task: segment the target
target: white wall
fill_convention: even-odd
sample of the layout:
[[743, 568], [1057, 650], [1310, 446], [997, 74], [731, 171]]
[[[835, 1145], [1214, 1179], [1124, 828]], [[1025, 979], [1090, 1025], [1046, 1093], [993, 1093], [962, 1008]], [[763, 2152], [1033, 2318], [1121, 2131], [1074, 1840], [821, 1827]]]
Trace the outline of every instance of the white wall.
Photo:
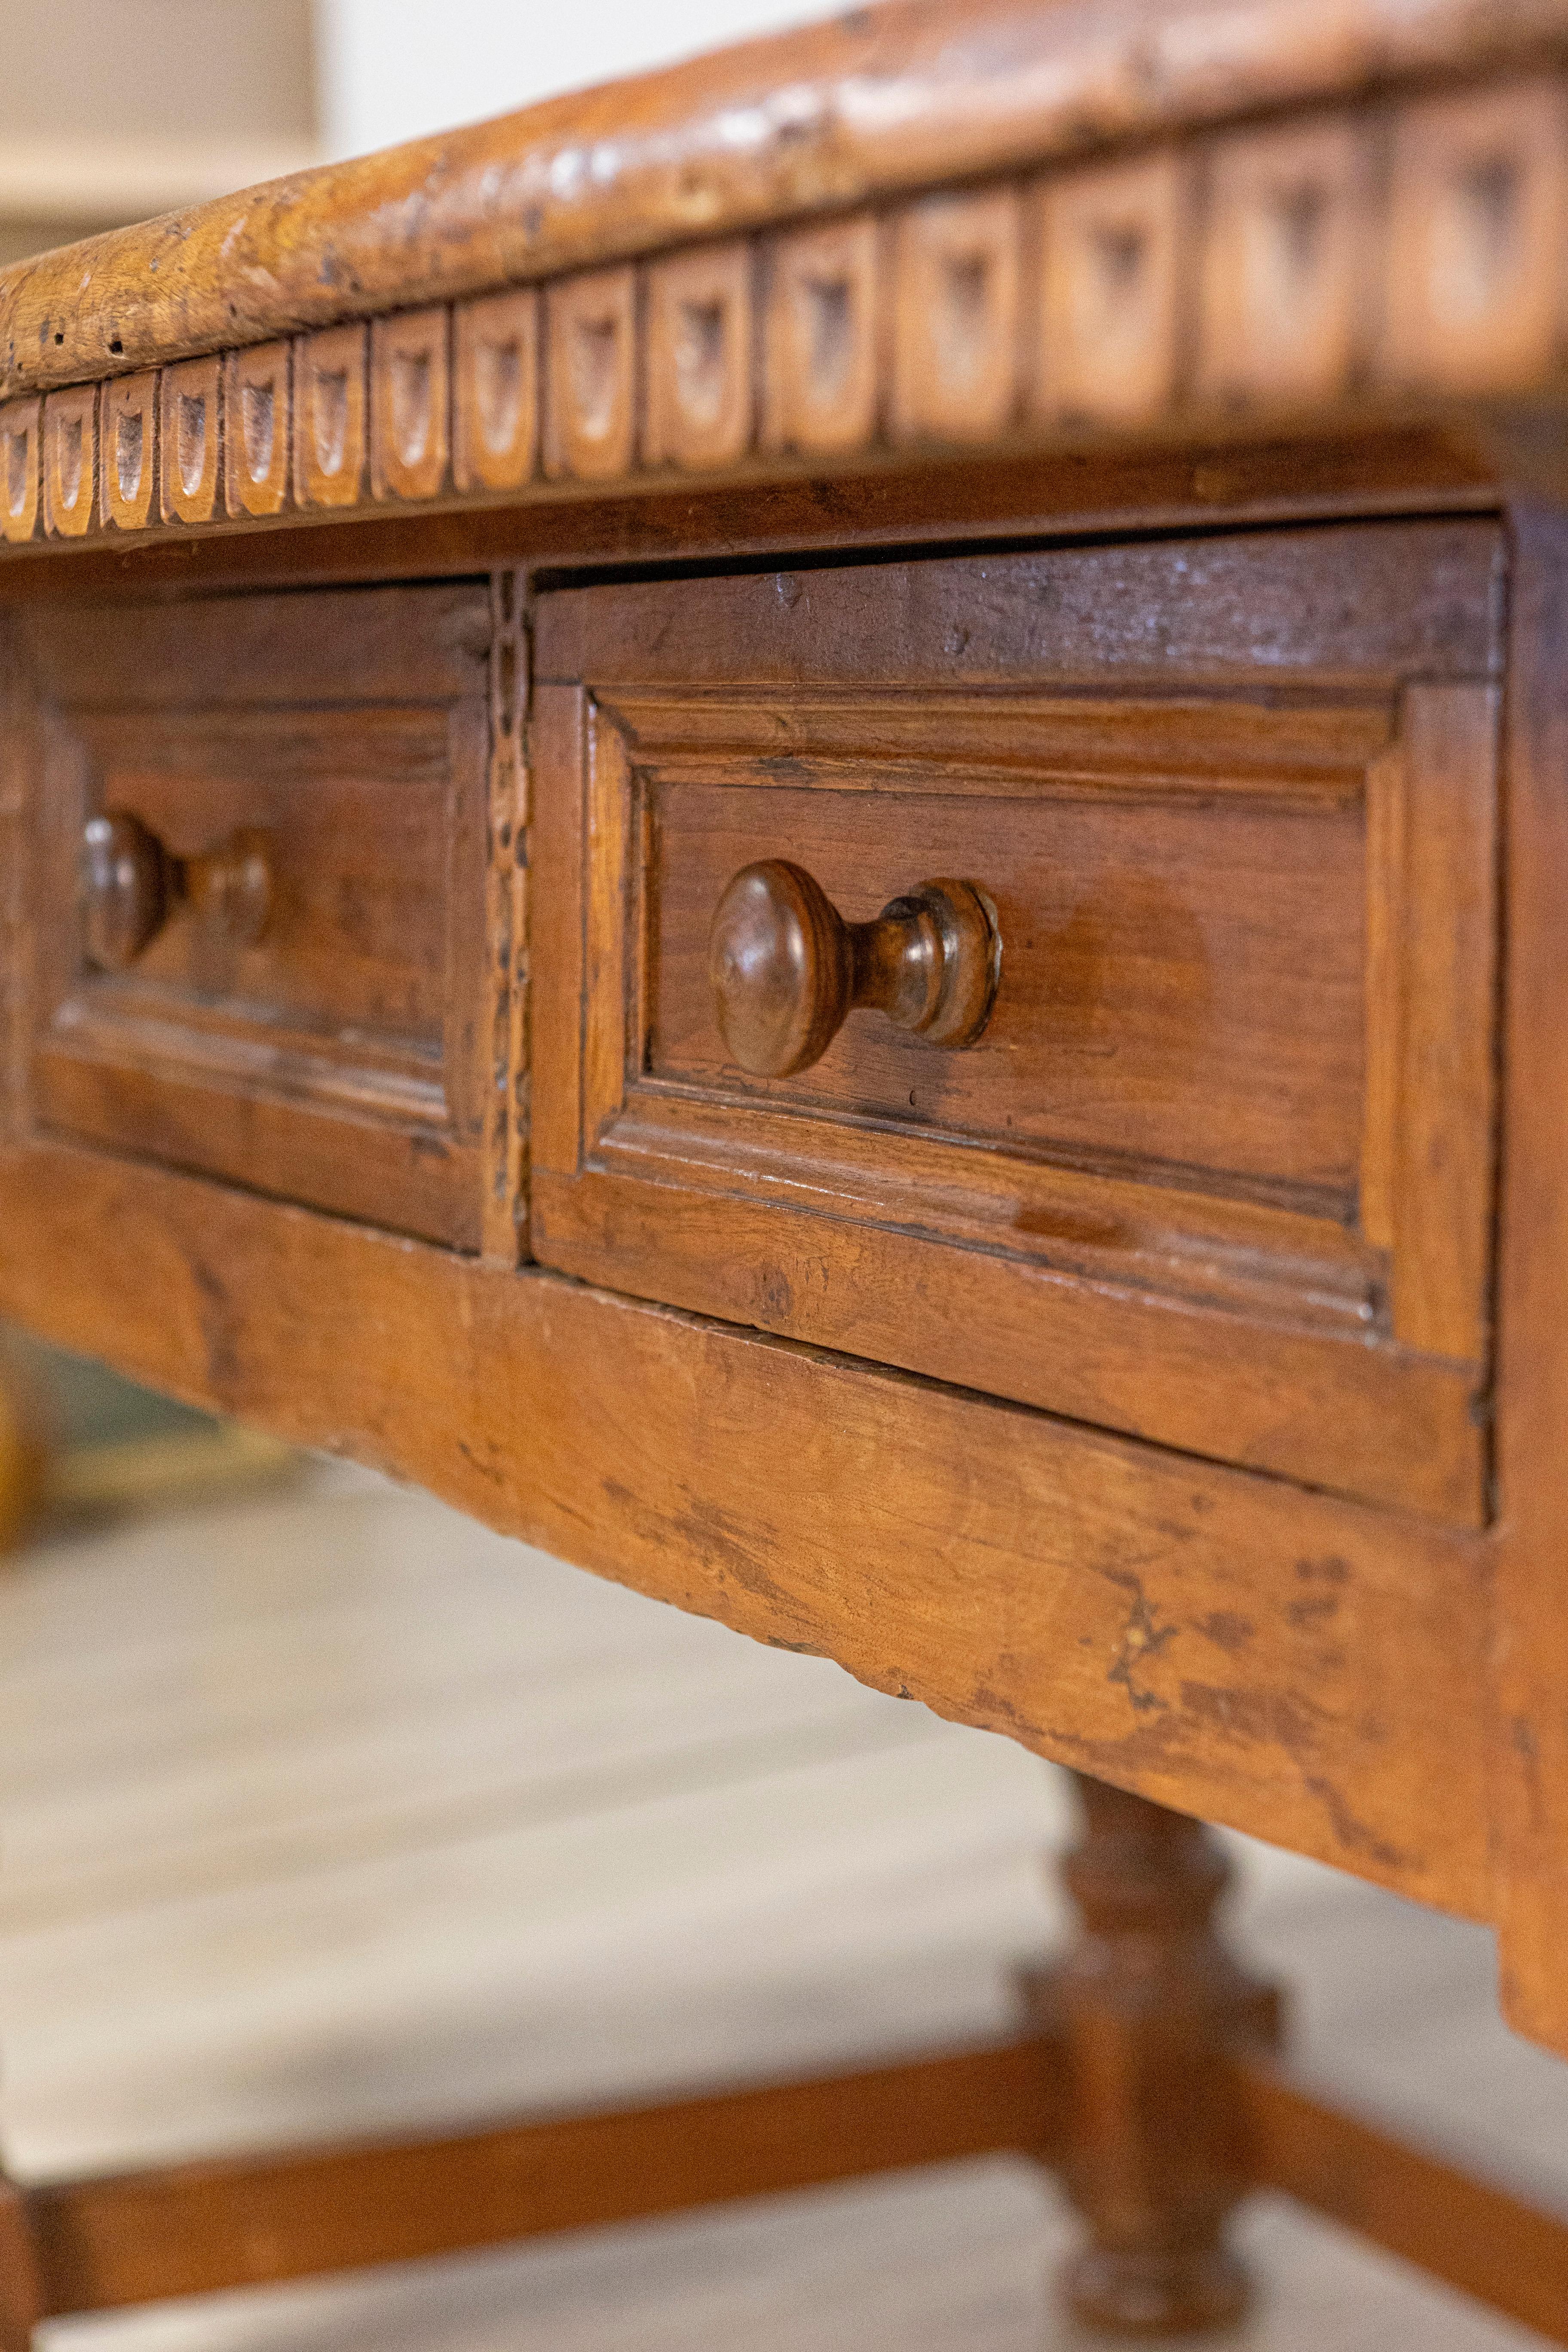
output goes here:
[[323, 142], [329, 156], [352, 154], [515, 108], [562, 90], [584, 87], [784, 25], [829, 13], [829, 0], [318, 0]]

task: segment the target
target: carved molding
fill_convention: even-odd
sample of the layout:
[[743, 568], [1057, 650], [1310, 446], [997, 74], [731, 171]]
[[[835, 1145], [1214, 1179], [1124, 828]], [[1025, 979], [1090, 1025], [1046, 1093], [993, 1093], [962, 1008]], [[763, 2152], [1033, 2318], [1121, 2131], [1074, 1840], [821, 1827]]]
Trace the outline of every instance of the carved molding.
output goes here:
[[203, 530], [234, 520], [548, 495], [556, 484], [634, 486], [921, 449], [1046, 445], [1090, 430], [1223, 429], [1258, 415], [1305, 418], [1384, 403], [1526, 395], [1552, 386], [1563, 354], [1568, 212], [1568, 82], [1542, 74], [1374, 107], [1325, 111], [1087, 164], [937, 193], [837, 221], [692, 246], [675, 254], [351, 324], [12, 402], [0, 409], [0, 529], [8, 541]]

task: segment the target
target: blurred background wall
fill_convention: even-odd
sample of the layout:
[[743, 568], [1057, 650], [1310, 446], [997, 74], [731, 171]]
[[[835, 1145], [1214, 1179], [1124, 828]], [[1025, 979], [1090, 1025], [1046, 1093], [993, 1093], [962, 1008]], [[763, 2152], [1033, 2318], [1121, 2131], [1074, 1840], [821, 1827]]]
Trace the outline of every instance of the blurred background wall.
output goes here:
[[323, 141], [331, 154], [357, 152], [669, 61], [679, 57], [828, 12], [819, 0], [584, 0], [546, 6], [539, 0], [321, 0], [317, 10]]
[[824, 12], [803, 0], [586, 0], [548, 7], [539, 0], [5, 0], [0, 11], [0, 262], [291, 171], [312, 161], [357, 153]]
[[318, 27], [312, 0], [5, 0], [0, 11], [0, 262], [295, 169], [319, 152]]

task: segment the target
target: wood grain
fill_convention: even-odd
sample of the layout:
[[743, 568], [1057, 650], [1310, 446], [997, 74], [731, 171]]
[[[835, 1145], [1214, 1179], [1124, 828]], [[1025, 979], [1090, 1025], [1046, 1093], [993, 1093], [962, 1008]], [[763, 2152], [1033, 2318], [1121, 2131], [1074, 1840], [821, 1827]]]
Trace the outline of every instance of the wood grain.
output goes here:
[[[956, 24], [948, 0], [901, 0], [488, 123], [290, 179], [93, 241], [90, 267], [75, 248], [15, 267], [0, 277], [0, 393], [6, 396], [362, 316], [537, 278], [947, 180], [1290, 103], [1353, 92], [1394, 75], [1479, 70], [1563, 31], [1560, 0], [1502, 0], [1481, 14], [1453, 0], [1358, 0], [1328, 15], [1295, 0], [1260, 0], [1220, 30], [1196, 0], [1121, 1], [1088, 20], [1040, 0], [972, 0]], [[743, 119], [755, 133], [738, 144], [729, 131]]]
[[[537, 968], [534, 1250], [561, 1271], [1289, 1475], [1479, 1524], [1483, 1516], [1492, 927], [1485, 880], [1496, 781], [1487, 687], [1418, 688], [1378, 703], [1366, 673], [1352, 691], [1302, 572], [1293, 617], [1270, 631], [1268, 667], [1296, 680], [1287, 707], [1249, 700], [1238, 685], [1269, 591], [1252, 566], [1283, 555], [1281, 541], [1183, 545], [569, 591], [541, 604], [541, 667], [585, 661], [584, 687], [542, 685], [539, 710], [584, 694], [546, 721], [534, 866], [545, 898], [570, 908]], [[709, 939], [732, 877], [789, 852], [853, 923], [935, 871], [968, 873], [994, 902], [1005, 947], [995, 1013], [969, 1051], [941, 1056], [882, 1023], [847, 1021], [814, 1066], [758, 1084], [714, 1015]], [[1370, 658], [1378, 628], [1415, 619], [1443, 542], [1400, 535], [1410, 563], [1394, 587], [1390, 533], [1335, 540], [1335, 575]], [[1396, 1242], [1354, 1234], [1370, 1122], [1406, 1154]], [[1411, 838], [1388, 878], [1380, 764], [1391, 728], [1405, 727]], [[1395, 1118], [1368, 989], [1376, 986], [1412, 1071]], [[1163, 693], [1130, 690], [1147, 677], [1147, 646], [1163, 648]], [[1124, 562], [1142, 592], [1120, 627]], [[1292, 542], [1314, 568], [1327, 545]]]
[[[1476, 1374], [1391, 1349], [1306, 1333], [1191, 1302], [1170, 1278], [1148, 1289], [1018, 1265], [998, 1251], [877, 1225], [872, 1210], [837, 1234], [811, 1205], [748, 1199], [733, 1177], [712, 1202], [689, 1176], [692, 1153], [684, 1135], [664, 1162], [605, 1154], [611, 1175], [586, 1174], [571, 1186], [535, 1160], [531, 1232], [541, 1262], [637, 1296], [670, 1298], [694, 1311], [936, 1376], [1208, 1459], [1217, 1458], [1469, 1528], [1486, 1519], [1485, 1453], [1476, 1428]], [[737, 1157], [732, 1129], [713, 1157], [732, 1171]], [[1105, 1201], [1083, 1204], [1086, 1222], [1107, 1218]], [[841, 1191], [839, 1166], [823, 1171]]]
[[[868, 923], [897, 893], [956, 865], [992, 898], [1003, 932], [1005, 983], [994, 1019], [973, 1052], [941, 1062], [878, 1022], [851, 1022], [807, 1077], [764, 1098], [1050, 1154], [1079, 1166], [1109, 1157], [1131, 1174], [1158, 1171], [1187, 1186], [1336, 1211], [1350, 1203], [1361, 1131], [1363, 846], [1353, 750], [1312, 777], [1278, 756], [1265, 713], [1232, 778], [1218, 779], [1224, 753], [1192, 727], [1193, 769], [1167, 790], [1149, 773], [1138, 728], [1127, 727], [1121, 777], [1108, 756], [1094, 780], [1001, 772], [982, 755], [956, 771], [942, 755], [943, 719], [910, 695], [908, 761], [873, 776], [875, 719], [845, 751], [850, 772], [813, 759], [810, 714], [783, 706], [795, 748], [792, 784], [767, 753], [698, 763], [642, 728], [636, 754], [656, 835], [645, 1069], [655, 1081], [727, 1093], [747, 1088], [717, 1024], [707, 971], [708, 929], [730, 878], [752, 860], [792, 853], [850, 923]], [[1089, 704], [1083, 734], [1121, 714]], [[978, 734], [990, 713], [975, 710], [964, 729]]]
[[[479, 1239], [483, 939], [468, 915], [482, 899], [489, 615], [483, 591], [437, 589], [256, 600], [34, 619], [33, 665], [51, 709], [47, 782], [35, 796], [38, 864], [57, 915], [40, 929], [34, 1102], [41, 1116], [71, 1131], [471, 1246]], [[237, 940], [181, 907], [125, 973], [90, 970], [74, 914], [82, 824], [101, 811], [129, 812], [178, 860], [199, 861], [235, 829], [267, 831], [274, 885], [271, 918], [259, 940]]]
[[[1494, 523], [1480, 519], [1398, 523], [1373, 534], [1351, 525], [1183, 539], [1125, 537], [1109, 546], [1071, 544], [910, 563], [895, 556], [841, 569], [811, 565], [689, 579], [676, 599], [657, 580], [625, 583], [616, 590], [625, 629], [612, 674], [594, 590], [569, 588], [553, 594], [541, 618], [537, 659], [541, 680], [615, 677], [616, 685], [851, 687], [908, 678], [914, 647], [920, 648], [921, 687], [931, 692], [980, 682], [1074, 686], [1097, 671], [1134, 687], [1151, 680], [1328, 686], [1353, 680], [1363, 690], [1412, 675], [1435, 680], [1494, 677], [1501, 669], [1500, 609], [1504, 546]], [[1343, 596], [1344, 566], [1354, 559], [1361, 568], [1353, 606]]]
[[[831, 1653], [852, 1672], [1109, 1779], [1478, 1916], [1490, 1901], [1482, 1770], [1484, 1556], [1473, 1540], [816, 1353], [613, 1297], [540, 1272], [511, 1273], [183, 1176], [42, 1144], [0, 1157], [0, 1304], [59, 1343], [102, 1354], [166, 1391], [376, 1463], [574, 1562], [772, 1641]], [[143, 1246], [84, 1251], [82, 1235], [131, 1232]]]
[[1395, 1150], [1393, 1325], [1402, 1342], [1436, 1354], [1480, 1361], [1488, 1351], [1491, 1277], [1491, 1202], [1494, 1195], [1498, 883], [1497, 812], [1498, 700], [1490, 692], [1416, 688], [1407, 698], [1405, 713], [1406, 761], [1403, 847], [1400, 1090]]

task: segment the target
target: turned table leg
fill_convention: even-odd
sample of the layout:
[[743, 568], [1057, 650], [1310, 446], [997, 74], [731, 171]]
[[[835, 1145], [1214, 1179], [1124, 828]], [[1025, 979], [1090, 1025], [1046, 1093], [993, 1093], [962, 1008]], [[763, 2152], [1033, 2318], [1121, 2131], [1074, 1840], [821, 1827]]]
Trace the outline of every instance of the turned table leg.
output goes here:
[[1234, 2320], [1247, 2301], [1247, 2274], [1226, 2242], [1226, 2218], [1243, 2189], [1236, 2117], [1227, 2103], [1224, 2048], [1239, 2035], [1272, 2040], [1278, 2032], [1278, 1996], [1245, 1975], [1218, 1939], [1212, 1916], [1230, 1873], [1215, 1841], [1200, 1823], [1082, 1776], [1077, 1776], [1083, 1833], [1063, 1866], [1080, 1922], [1065, 1960], [1036, 1987], [1064, 2034], [1070, 2081], [1070, 2119], [1063, 2177], [1088, 2229], [1087, 2241], [1068, 2265], [1063, 2286], [1075, 2315], [1099, 2328], [1131, 2334], [1198, 2330]]

